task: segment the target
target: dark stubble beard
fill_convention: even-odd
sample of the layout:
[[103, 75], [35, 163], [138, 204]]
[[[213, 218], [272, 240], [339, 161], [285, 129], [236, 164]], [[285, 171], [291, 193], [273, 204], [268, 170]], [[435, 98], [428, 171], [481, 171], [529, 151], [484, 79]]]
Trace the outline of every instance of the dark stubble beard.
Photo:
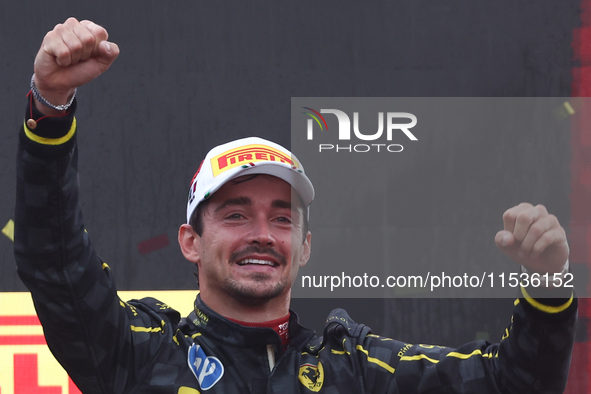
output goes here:
[[[225, 282], [225, 290], [237, 301], [246, 305], [253, 306], [262, 305], [282, 294], [286, 287], [288, 281], [283, 280], [275, 284], [271, 287], [263, 290], [256, 288], [256, 282], [254, 286], [247, 286], [232, 279], [228, 278]], [[256, 273], [251, 278], [258, 283], [263, 283], [268, 279], [267, 275]]]
[[[244, 304], [252, 306], [261, 305], [282, 294], [290, 282], [290, 278], [282, 278], [280, 282], [276, 283], [270, 288], [261, 289], [257, 288], [257, 284], [265, 285], [263, 284], [269, 280], [269, 275], [262, 273], [253, 273], [250, 277], [255, 284], [252, 286], [245, 285], [231, 278], [224, 279], [225, 290], [237, 301]], [[279, 265], [283, 267], [287, 266], [287, 261], [285, 257], [272, 248], [266, 248], [253, 245], [232, 254], [229, 259], [230, 263], [235, 263], [252, 254], [265, 255], [269, 256], [278, 261]]]

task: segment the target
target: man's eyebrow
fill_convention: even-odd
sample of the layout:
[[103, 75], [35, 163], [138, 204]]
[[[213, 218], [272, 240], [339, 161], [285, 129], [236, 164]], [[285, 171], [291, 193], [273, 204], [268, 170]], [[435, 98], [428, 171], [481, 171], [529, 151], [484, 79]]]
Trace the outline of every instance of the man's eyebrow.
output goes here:
[[292, 207], [292, 206], [291, 202], [283, 200], [274, 200], [271, 205], [272, 207], [277, 208], [284, 208], [291, 209]]
[[252, 204], [252, 200], [248, 197], [239, 197], [235, 198], [231, 198], [224, 201], [220, 206], [216, 208], [214, 212], [216, 212], [223, 209], [228, 206], [239, 205], [250, 205]]
[[272, 207], [277, 208], [282, 208], [296, 210], [301, 209], [301, 206], [290, 201], [280, 200], [274, 200], [271, 205]]

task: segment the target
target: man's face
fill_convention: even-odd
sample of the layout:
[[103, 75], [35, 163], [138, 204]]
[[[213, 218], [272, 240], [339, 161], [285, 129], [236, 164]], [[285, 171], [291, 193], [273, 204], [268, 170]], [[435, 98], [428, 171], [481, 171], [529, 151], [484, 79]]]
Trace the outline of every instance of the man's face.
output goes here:
[[207, 298], [230, 296], [239, 301], [254, 304], [266, 301], [281, 296], [290, 297], [291, 285], [296, 278], [299, 267], [305, 265], [309, 257], [310, 249], [310, 234], [306, 234], [306, 239], [302, 241], [303, 210], [296, 195], [292, 200], [292, 187], [281, 179], [267, 175], [240, 177], [227, 183], [214, 193], [203, 212], [203, 235], [196, 238], [197, 263], [199, 267], [199, 282], [202, 295], [207, 294]]

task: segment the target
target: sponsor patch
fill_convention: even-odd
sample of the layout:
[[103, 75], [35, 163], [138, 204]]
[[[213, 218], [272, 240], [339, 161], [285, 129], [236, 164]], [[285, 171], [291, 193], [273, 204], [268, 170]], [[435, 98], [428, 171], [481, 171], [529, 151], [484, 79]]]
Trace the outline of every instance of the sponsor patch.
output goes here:
[[197, 319], [193, 319], [192, 322], [197, 326], [204, 326], [208, 324], [209, 318], [204, 312], [197, 308], [194, 309], [195, 314], [197, 317]]
[[248, 165], [251, 163], [264, 162], [279, 162], [288, 164], [294, 169], [299, 169], [301, 166], [295, 159], [279, 150], [266, 145], [254, 144], [231, 149], [219, 155], [212, 158], [211, 161], [213, 176], [215, 177], [228, 170], [239, 166]]
[[188, 349], [188, 365], [198, 381], [202, 390], [207, 390], [213, 387], [222, 377], [224, 373], [224, 368], [222, 363], [215, 357], [206, 355], [200, 345], [194, 344]]
[[299, 381], [308, 389], [313, 392], [319, 392], [323, 386], [324, 378], [324, 373], [322, 365], [319, 360], [317, 366], [312, 364], [307, 363], [300, 366], [299, 373]]

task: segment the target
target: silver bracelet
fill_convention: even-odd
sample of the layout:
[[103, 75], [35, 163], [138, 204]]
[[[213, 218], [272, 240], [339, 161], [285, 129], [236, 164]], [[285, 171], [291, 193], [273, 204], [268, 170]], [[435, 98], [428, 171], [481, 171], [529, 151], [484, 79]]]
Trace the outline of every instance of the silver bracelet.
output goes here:
[[76, 96], [77, 88], [75, 88], [74, 92], [70, 100], [66, 104], [60, 105], [55, 105], [48, 102], [40, 93], [34, 81], [35, 75], [33, 73], [30, 84], [31, 91], [35, 99], [37, 99], [39, 102], [48, 107], [54, 109], [58, 111], [64, 111], [70, 108]]

